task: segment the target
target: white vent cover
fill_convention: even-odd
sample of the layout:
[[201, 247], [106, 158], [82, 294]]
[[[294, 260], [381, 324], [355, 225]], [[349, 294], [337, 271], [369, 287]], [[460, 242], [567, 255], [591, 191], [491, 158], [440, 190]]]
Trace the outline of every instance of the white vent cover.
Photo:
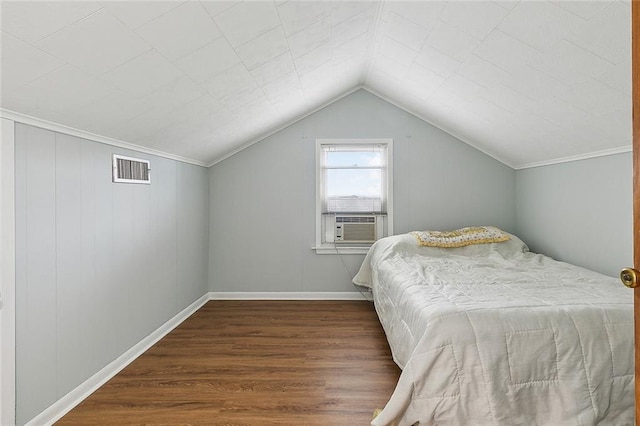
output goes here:
[[335, 218], [336, 223], [375, 223], [376, 221], [376, 217], [372, 216], [336, 216], [336, 220]]
[[122, 183], [137, 183], [150, 184], [150, 161], [142, 159], [133, 158], [121, 155], [113, 154], [113, 182]]

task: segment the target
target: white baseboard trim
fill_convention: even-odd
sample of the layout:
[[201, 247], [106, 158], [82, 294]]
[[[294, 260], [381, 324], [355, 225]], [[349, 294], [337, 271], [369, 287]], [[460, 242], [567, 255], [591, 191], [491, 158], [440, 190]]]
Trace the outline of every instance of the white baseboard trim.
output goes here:
[[361, 293], [357, 292], [209, 292], [209, 300], [366, 300]]
[[57, 401], [24, 425], [26, 426], [50, 425], [58, 420], [123, 369], [199, 309], [210, 299], [209, 294], [205, 294], [161, 326], [149, 335], [88, 379], [66, 395]]
[[61, 418], [141, 355], [199, 309], [210, 300], [359, 300], [366, 300], [361, 293], [357, 292], [209, 292], [201, 297], [109, 364], [29, 421], [25, 426], [51, 425]]

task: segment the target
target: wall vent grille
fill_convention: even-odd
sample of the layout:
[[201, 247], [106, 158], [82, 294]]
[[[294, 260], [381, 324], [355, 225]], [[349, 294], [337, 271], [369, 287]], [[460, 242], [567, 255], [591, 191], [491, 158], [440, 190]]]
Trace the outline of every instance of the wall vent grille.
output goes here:
[[114, 154], [113, 157], [113, 182], [120, 183], [137, 183], [150, 184], [150, 161]]
[[337, 223], [375, 223], [377, 219], [373, 216], [336, 216], [336, 219], [335, 219]]

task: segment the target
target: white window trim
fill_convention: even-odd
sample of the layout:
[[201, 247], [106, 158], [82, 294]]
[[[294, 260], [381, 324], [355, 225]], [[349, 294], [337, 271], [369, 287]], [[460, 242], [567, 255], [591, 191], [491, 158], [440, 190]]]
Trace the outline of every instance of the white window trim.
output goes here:
[[321, 145], [336, 145], [340, 144], [349, 145], [379, 145], [383, 144], [387, 146], [387, 208], [386, 219], [387, 231], [386, 235], [393, 235], [393, 139], [389, 138], [371, 138], [369, 139], [316, 139], [315, 160], [315, 178], [316, 204], [315, 208], [316, 224], [316, 233], [315, 246], [311, 248], [316, 251], [316, 254], [355, 254], [362, 255], [368, 252], [370, 245], [360, 246], [337, 245], [334, 243], [322, 243], [322, 204], [320, 186], [321, 173], [319, 160], [321, 153]]

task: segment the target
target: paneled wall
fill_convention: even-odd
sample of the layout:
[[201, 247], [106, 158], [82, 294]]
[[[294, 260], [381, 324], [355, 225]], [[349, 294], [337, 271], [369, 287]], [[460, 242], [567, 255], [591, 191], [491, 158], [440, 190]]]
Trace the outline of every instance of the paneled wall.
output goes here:
[[533, 251], [616, 277], [623, 267], [631, 266], [633, 262], [633, 243], [632, 226], [633, 222], [632, 157], [631, 152], [584, 160], [516, 171], [516, 185], [517, 231]]
[[490, 224], [515, 232], [515, 171], [426, 122], [364, 90], [359, 90], [210, 168], [210, 290], [217, 292], [341, 292], [354, 291], [350, 279], [357, 272], [364, 255], [345, 255], [342, 260], [336, 255], [318, 255], [311, 249], [315, 244], [315, 139], [320, 138], [394, 138], [394, 230], [396, 234], [418, 229], [448, 229], [465, 226]]
[[[208, 233], [208, 183], [207, 169], [171, 160], [134, 152], [17, 123], [15, 136], [16, 208], [16, 288], [17, 422], [23, 424], [73, 389], [148, 335], [207, 291]], [[111, 183], [111, 156], [113, 152], [151, 160], [152, 185]]]
[[13, 121], [4, 118], [0, 120], [0, 424], [9, 425], [14, 423], [15, 391], [15, 258], [15, 176], [14, 145], [15, 127]]

